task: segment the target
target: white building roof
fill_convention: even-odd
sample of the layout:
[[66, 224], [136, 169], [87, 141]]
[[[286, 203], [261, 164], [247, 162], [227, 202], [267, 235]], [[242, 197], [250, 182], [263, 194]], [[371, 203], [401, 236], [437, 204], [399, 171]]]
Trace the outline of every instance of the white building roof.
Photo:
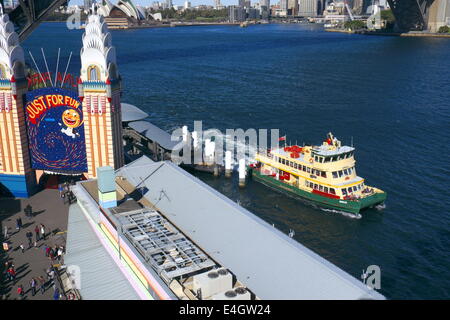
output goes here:
[[83, 300], [141, 300], [137, 294], [104, 247], [103, 247], [83, 213], [79, 206], [76, 204], [70, 207], [69, 212], [66, 252], [63, 260], [66, 265], [74, 265], [79, 267], [81, 272], [80, 285], [81, 285], [80, 292]]
[[359, 281], [267, 223], [180, 168], [169, 162], [152, 162], [141, 159], [118, 170], [116, 174], [126, 178], [129, 183], [142, 186], [142, 180], [149, 191], [144, 196], [158, 208], [165, 216], [202, 249], [220, 264], [231, 270], [241, 282], [262, 299], [384, 299], [382, 295], [369, 289]]
[[156, 142], [163, 148], [167, 150], [173, 150], [177, 145], [181, 141], [171, 141], [171, 135], [158, 127], [147, 121], [137, 121], [129, 123], [129, 127], [130, 127], [149, 139]]
[[121, 103], [122, 115], [122, 122], [126, 122], [142, 120], [148, 117], [150, 116], [148, 114], [137, 107], [133, 105], [126, 103]]

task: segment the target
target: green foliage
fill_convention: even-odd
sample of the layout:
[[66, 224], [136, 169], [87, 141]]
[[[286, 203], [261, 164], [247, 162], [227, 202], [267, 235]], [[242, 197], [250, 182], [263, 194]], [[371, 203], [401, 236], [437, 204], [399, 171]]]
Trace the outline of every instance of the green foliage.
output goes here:
[[443, 26], [439, 28], [438, 33], [450, 33], [450, 27], [448, 26]]
[[227, 9], [215, 10], [211, 9], [197, 10], [189, 10], [177, 11], [172, 8], [168, 9], [161, 10], [162, 19], [173, 19], [185, 21], [215, 21], [226, 20], [228, 17], [228, 13]]
[[366, 24], [362, 21], [358, 20], [354, 20], [352, 21], [346, 21], [344, 24], [344, 28], [346, 29], [357, 30], [362, 29], [366, 27]]
[[385, 23], [385, 29], [393, 29], [395, 24], [395, 17], [391, 9], [387, 9], [389, 10], [385, 10], [381, 11], [381, 21], [382, 19]]

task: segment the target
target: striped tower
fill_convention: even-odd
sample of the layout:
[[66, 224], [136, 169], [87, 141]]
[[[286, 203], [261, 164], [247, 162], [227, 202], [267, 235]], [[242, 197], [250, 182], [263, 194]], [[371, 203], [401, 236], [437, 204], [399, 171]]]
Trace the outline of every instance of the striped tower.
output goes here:
[[27, 197], [34, 192], [36, 184], [35, 174], [31, 167], [28, 149], [28, 144], [24, 111], [24, 101], [27, 90], [27, 82], [24, 69], [24, 52], [20, 45], [18, 35], [14, 31], [14, 27], [8, 16], [0, 10], [0, 188], [5, 192], [16, 197]]
[[89, 178], [97, 177], [97, 167], [108, 166], [116, 169], [124, 165], [120, 98], [120, 78], [117, 70], [115, 49], [111, 44], [111, 35], [108, 31], [107, 26], [102, 17], [94, 13], [88, 19], [82, 40], [84, 45], [81, 51], [81, 71], [80, 80], [78, 85], [80, 98], [83, 102], [83, 113]]

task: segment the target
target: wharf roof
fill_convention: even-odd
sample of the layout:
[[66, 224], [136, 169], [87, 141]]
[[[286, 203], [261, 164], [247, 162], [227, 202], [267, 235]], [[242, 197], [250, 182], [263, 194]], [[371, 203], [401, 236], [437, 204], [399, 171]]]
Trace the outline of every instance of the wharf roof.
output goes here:
[[180, 143], [181, 139], [179, 140], [173, 141], [170, 134], [149, 122], [147, 121], [137, 121], [129, 123], [129, 127], [135, 130], [147, 138], [158, 143], [161, 147], [167, 150], [174, 150], [176, 146]]
[[144, 186], [149, 190], [143, 196], [151, 203], [169, 220], [213, 259], [236, 275], [237, 279], [262, 299], [385, 299], [382, 295], [369, 289], [362, 283], [245, 209], [172, 163], [168, 162], [148, 162], [141, 159], [117, 170], [117, 175], [124, 177], [131, 185]]
[[148, 117], [150, 116], [148, 114], [137, 107], [131, 104], [125, 103], [121, 103], [122, 117], [122, 122], [126, 122], [142, 120]]
[[65, 264], [78, 266], [81, 273], [81, 286], [80, 291], [81, 295], [84, 300], [139, 300], [140, 298], [137, 294], [104, 247], [103, 247], [83, 213], [81, 208], [76, 204], [70, 206], [69, 213], [66, 252], [64, 259]]

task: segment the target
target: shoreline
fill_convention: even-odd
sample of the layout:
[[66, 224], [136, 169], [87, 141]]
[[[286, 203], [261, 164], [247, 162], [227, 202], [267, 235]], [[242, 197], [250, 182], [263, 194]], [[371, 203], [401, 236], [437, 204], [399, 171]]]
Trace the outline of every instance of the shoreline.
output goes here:
[[442, 38], [450, 38], [450, 34], [428, 33], [410, 33], [388, 32], [376, 32], [362, 31], [358, 31], [339, 29], [323, 29], [327, 32], [335, 32], [339, 33], [356, 34], [362, 35], [381, 36], [387, 36], [408, 37], [421, 37]]

